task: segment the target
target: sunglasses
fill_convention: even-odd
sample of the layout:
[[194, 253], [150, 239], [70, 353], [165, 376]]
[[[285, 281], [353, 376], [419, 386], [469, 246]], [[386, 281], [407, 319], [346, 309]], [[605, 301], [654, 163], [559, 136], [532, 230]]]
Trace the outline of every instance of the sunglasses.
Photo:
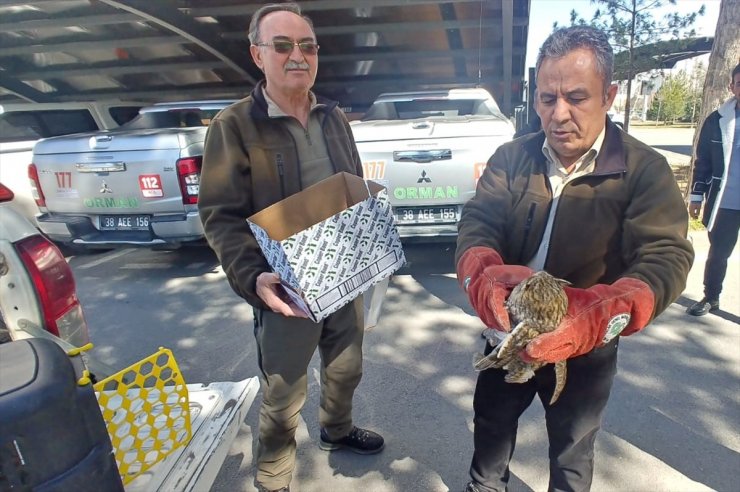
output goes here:
[[306, 55], [316, 55], [319, 49], [319, 45], [317, 43], [309, 41], [297, 42], [290, 41], [274, 40], [276, 41], [259, 43], [255, 45], [262, 47], [271, 45], [275, 52], [279, 54], [288, 54], [292, 52], [295, 46], [298, 46], [301, 52]]

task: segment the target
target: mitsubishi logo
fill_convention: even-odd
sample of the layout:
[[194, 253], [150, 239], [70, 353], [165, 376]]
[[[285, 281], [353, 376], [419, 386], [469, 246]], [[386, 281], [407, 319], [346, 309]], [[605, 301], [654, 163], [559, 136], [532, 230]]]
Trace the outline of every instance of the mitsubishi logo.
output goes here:
[[108, 193], [112, 193], [112, 191], [109, 187], [107, 183], [104, 180], [99, 191], [101, 194]]
[[417, 184], [420, 183], [431, 183], [432, 181], [427, 175], [426, 171], [423, 170], [418, 180], [417, 179]]

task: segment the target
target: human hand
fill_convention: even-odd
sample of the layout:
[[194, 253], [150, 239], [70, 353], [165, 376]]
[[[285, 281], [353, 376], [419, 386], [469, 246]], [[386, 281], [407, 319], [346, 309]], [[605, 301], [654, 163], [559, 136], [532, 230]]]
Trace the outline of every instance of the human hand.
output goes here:
[[532, 269], [519, 265], [505, 265], [499, 254], [494, 249], [483, 247], [473, 247], [464, 253], [458, 264], [457, 271], [459, 281], [468, 295], [471, 304], [481, 320], [487, 327], [506, 332], [511, 331], [511, 325], [508, 313], [504, 304], [514, 287], [534, 273]]
[[587, 289], [564, 287], [569, 303], [567, 314], [557, 329], [551, 332], [542, 334], [533, 339], [522, 353], [522, 358], [529, 362], [553, 363], [588, 353], [596, 347], [606, 344], [618, 335], [627, 336], [644, 328], [650, 320], [654, 309], [655, 299], [654, 293], [646, 283], [636, 278], [624, 277], [610, 285], [599, 284]]
[[694, 201], [690, 201], [689, 204], [688, 210], [689, 214], [692, 219], [698, 219], [700, 212], [702, 204], [702, 202]]
[[290, 317], [297, 317], [308, 318], [307, 314], [294, 303], [290, 299], [284, 292], [280, 282], [280, 278], [277, 273], [269, 272], [263, 272], [256, 278], [256, 293], [272, 311]]

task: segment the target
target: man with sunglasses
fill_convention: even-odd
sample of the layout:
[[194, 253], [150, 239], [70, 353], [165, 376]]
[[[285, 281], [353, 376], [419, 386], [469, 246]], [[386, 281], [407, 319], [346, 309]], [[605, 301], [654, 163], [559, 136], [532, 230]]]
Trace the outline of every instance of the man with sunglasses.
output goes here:
[[307, 391], [307, 367], [318, 346], [321, 358], [320, 434], [319, 447], [328, 451], [344, 448], [360, 454], [375, 454], [384, 448], [384, 440], [379, 434], [356, 427], [352, 420], [352, 398], [362, 374], [363, 304], [361, 296], [317, 324], [312, 322], [285, 297], [277, 274], [272, 272], [247, 224], [247, 217], [342, 170], [362, 177], [361, 163], [348, 121], [336, 103], [315, 96], [311, 91], [318, 68], [318, 47], [311, 22], [295, 3], [267, 4], [255, 12], [249, 26], [250, 54], [265, 77], [246, 98], [225, 109], [211, 121], [206, 139], [199, 194], [199, 209], [208, 242], [216, 253], [233, 289], [254, 308], [254, 329], [263, 384], [263, 399], [260, 411], [256, 482], [259, 491], [287, 491], [295, 465], [296, 446], [295, 433]]

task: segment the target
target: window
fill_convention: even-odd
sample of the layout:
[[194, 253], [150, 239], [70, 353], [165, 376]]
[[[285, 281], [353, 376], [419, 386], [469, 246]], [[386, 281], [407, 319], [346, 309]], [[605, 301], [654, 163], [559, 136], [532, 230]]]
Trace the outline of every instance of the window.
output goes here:
[[495, 116], [503, 118], [500, 112], [493, 102], [483, 99], [454, 99], [431, 98], [400, 101], [386, 101], [374, 103], [364, 117], [362, 121], [375, 120], [402, 120], [422, 118], [431, 118], [435, 117], [448, 118], [482, 116]]
[[94, 119], [88, 110], [53, 110], [31, 111], [15, 111], [0, 115], [0, 142], [5, 142], [30, 140], [90, 131], [97, 131], [98, 127]]
[[109, 114], [118, 125], [122, 125], [127, 122], [131, 120], [138, 115], [140, 107], [138, 106], [120, 106], [118, 107], [113, 107], [109, 108]]
[[190, 108], [188, 109], [174, 109], [159, 111], [148, 111], [140, 114], [134, 119], [122, 126], [122, 128], [127, 130], [142, 129], [158, 129], [188, 127], [203, 127], [208, 126], [211, 120], [221, 109], [204, 109]]

